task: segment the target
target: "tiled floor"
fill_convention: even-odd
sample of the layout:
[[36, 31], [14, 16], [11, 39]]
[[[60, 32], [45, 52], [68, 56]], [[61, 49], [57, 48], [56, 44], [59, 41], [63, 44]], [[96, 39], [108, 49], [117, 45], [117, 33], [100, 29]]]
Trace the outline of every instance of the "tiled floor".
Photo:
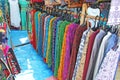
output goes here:
[[[45, 79], [50, 80], [56, 80], [53, 76], [53, 74], [51, 70], [51, 69], [48, 68], [47, 64], [45, 64], [41, 56], [36, 52], [31, 44], [27, 44], [22, 46], [16, 47], [14, 48], [14, 52], [19, 64], [21, 69], [21, 73], [17, 75], [16, 74], [15, 80], [47, 80]], [[25, 31], [12, 31], [11, 34], [11, 39], [14, 47], [15, 46], [20, 45], [30, 41], [28, 40], [27, 36], [28, 38], [28, 36]]]
[[27, 44], [29, 45], [25, 45], [20, 47], [15, 48], [14, 51], [19, 64], [21, 68], [21, 73], [16, 76], [16, 80], [45, 80], [47, 78], [51, 77], [53, 73], [52, 72], [43, 61], [42, 59], [43, 58], [39, 56], [33, 48], [31, 44]]

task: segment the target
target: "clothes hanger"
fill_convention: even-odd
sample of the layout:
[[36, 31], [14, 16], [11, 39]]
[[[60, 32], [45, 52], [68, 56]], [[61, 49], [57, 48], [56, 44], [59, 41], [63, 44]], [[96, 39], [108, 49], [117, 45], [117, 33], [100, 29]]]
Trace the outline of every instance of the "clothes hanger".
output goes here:
[[[98, 22], [97, 22], [97, 18], [96, 18], [96, 21], [97, 23], [95, 24], [95, 31], [98, 29], [99, 29], [100, 26], [99, 24], [100, 24], [100, 19], [101, 19], [101, 17], [97, 16], [98, 17]], [[97, 25], [96, 25], [97, 24]]]
[[85, 13], [84, 18], [83, 24], [79, 25], [82, 27], [86, 26], [87, 24], [87, 28], [89, 28], [88, 24], [88, 20], [86, 20], [87, 15]]

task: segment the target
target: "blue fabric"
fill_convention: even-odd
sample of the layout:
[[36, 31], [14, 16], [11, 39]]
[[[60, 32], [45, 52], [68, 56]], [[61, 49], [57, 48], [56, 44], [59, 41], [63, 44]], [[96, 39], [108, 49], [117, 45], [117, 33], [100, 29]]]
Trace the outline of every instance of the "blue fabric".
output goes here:
[[0, 0], [0, 9], [1, 7], [3, 14], [4, 19], [5, 17], [6, 10], [7, 2], [6, 0]]
[[43, 34], [42, 29], [42, 24], [43, 26], [42, 20], [43, 22], [42, 17], [47, 15], [44, 13], [40, 15], [40, 19], [38, 31], [38, 46], [37, 44], [38, 48], [38, 55], [39, 53], [42, 57], [43, 56], [42, 49], [42, 41], [43, 43], [42, 39], [43, 41], [43, 36], [42, 32]]
[[60, 18], [57, 18], [53, 23], [53, 28], [52, 26], [53, 30], [53, 32], [52, 36], [53, 34], [52, 39], [52, 71], [54, 71], [55, 61], [55, 45], [56, 41], [55, 43], [56, 36], [56, 32], [57, 26], [58, 21], [60, 21]]
[[[38, 37], [38, 28], [39, 24], [38, 19], [38, 15], [40, 12], [38, 10], [35, 14], [35, 18], [34, 16], [35, 20], [35, 25], [36, 33], [36, 37]], [[38, 40], [38, 39], [37, 38], [37, 40]]]
[[[38, 14], [41, 12], [37, 11], [35, 14], [34, 21], [35, 19], [35, 27], [36, 31], [35, 29], [36, 35], [36, 45], [38, 45], [38, 34], [39, 36], [38, 31], [39, 31], [38, 27], [40, 26], [39, 21], [39, 19]], [[37, 48], [38, 50], [38, 47]]]
[[45, 30], [46, 28], [45, 33], [44, 46], [44, 50], [43, 57], [46, 58], [47, 47], [48, 39], [49, 26], [49, 24], [50, 20], [54, 17], [52, 16], [51, 16], [47, 19], [47, 23], [46, 24], [45, 22], [46, 26]]
[[[56, 69], [60, 66], [56, 64], [58, 61], [56, 61], [57, 55], [58, 44], [57, 44], [59, 36], [58, 32], [59, 30], [59, 25], [64, 21], [58, 21], [57, 24], [56, 28], [56, 32], [55, 45], [55, 64], [54, 68], [55, 66], [54, 71], [58, 71]], [[54, 77], [55, 76], [58, 74], [54, 73]]]
[[109, 50], [116, 45], [118, 40], [118, 36], [116, 34], [112, 34], [112, 36], [110, 37], [106, 46], [105, 52], [104, 56], [105, 55], [109, 52], [107, 51], [111, 51]]

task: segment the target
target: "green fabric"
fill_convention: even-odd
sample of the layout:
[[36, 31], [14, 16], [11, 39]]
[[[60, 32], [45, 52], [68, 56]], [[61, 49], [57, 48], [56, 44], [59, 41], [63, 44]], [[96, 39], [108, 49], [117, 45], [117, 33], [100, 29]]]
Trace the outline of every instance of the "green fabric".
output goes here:
[[31, 15], [32, 14], [28, 13], [28, 30], [31, 34], [32, 32], [32, 21], [31, 23], [32, 19], [31, 21]]
[[53, 30], [52, 32], [53, 22], [56, 18], [57, 17], [55, 17], [51, 19], [50, 22], [48, 35], [48, 44], [47, 48], [48, 60], [48, 67], [51, 67], [52, 65], [52, 34]]
[[[35, 13], [35, 18], [34, 16], [35, 20], [35, 24], [36, 34], [36, 39], [38, 42], [38, 30], [39, 22], [39, 18], [38, 14], [42, 12], [38, 11]], [[36, 44], [37, 46], [37, 41]]]
[[21, 8], [21, 18], [22, 26], [22, 30], [27, 30], [27, 21], [26, 20], [27, 16], [26, 13], [27, 15], [27, 10], [29, 2], [28, 2], [25, 0], [19, 0], [19, 1]]
[[22, 8], [27, 8], [29, 3], [28, 1], [24, 0], [19, 0], [19, 4], [20, 4]]
[[1, 79], [3, 80], [7, 80], [5, 76], [4, 78]]
[[22, 30], [27, 30], [26, 23], [27, 25], [26, 20], [26, 10], [25, 9], [21, 9], [21, 18], [22, 26]]
[[55, 62], [56, 60], [55, 67], [54, 76], [58, 77], [57, 76], [58, 74], [58, 70], [60, 62], [60, 57], [62, 48], [63, 38], [66, 26], [70, 24], [70, 22], [66, 21], [61, 21], [59, 26], [58, 27], [58, 31], [56, 35], [57, 36], [56, 39], [56, 45], [57, 49], [55, 50], [56, 56], [55, 54], [56, 58], [54, 59], [56, 59]]

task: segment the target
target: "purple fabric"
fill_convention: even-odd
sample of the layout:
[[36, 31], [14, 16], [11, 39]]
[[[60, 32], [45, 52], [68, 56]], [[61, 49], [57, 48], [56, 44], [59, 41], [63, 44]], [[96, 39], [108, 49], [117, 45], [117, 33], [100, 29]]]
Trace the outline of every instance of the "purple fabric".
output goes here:
[[61, 18], [57, 18], [53, 23], [53, 31], [52, 36], [53, 34], [52, 39], [52, 70], [54, 73], [55, 60], [55, 45], [56, 33], [57, 23], [60, 19]]
[[110, 25], [116, 25], [120, 24], [120, 0], [112, 0], [111, 3], [111, 5], [109, 15], [107, 24]]
[[66, 50], [64, 62], [63, 73], [63, 80], [66, 80], [68, 72], [70, 60], [71, 51], [72, 49], [71, 50], [73, 43], [74, 37], [76, 29], [79, 25], [74, 23], [73, 23], [71, 24], [70, 24], [67, 32], [66, 41]]
[[86, 0], [86, 2], [96, 2], [96, 0]]

